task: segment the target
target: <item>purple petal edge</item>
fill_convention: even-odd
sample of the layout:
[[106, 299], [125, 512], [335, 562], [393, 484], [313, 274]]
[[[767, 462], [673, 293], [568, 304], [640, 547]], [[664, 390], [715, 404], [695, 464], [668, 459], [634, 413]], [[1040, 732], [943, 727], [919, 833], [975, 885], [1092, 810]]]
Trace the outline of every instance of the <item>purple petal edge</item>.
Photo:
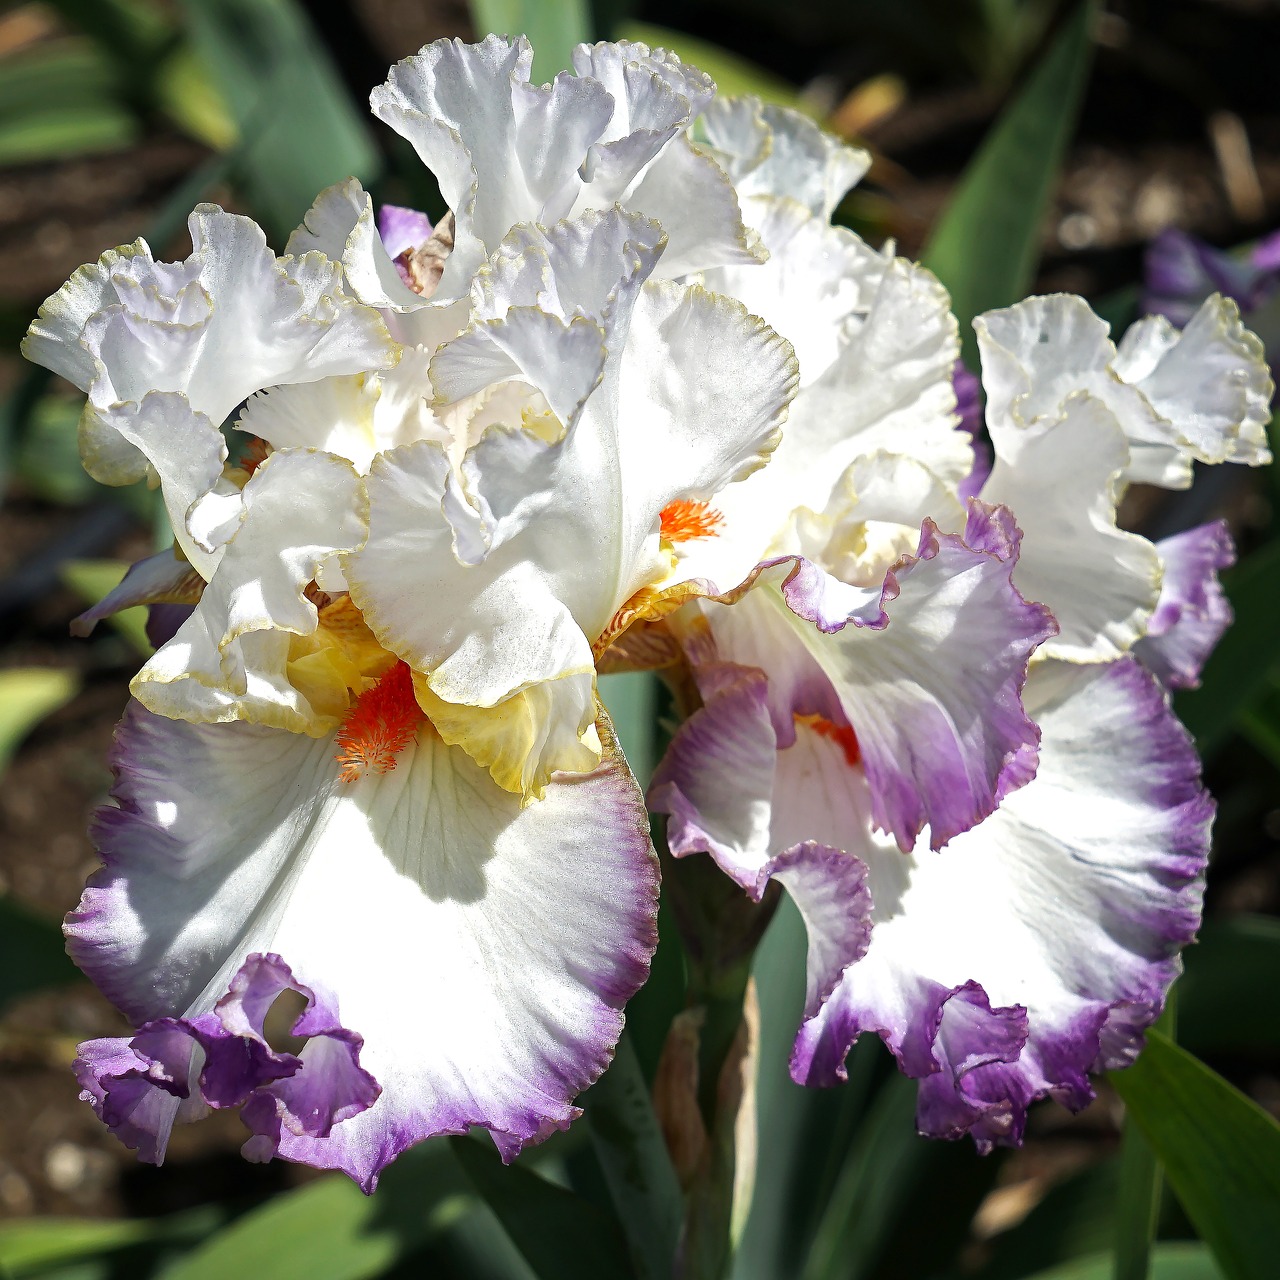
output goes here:
[[729, 877], [759, 900], [762, 859], [769, 850], [739, 848], [748, 837], [741, 832], [720, 831], [716, 816], [741, 817], [753, 800], [767, 800], [772, 790], [777, 739], [770, 715], [767, 678], [761, 670], [721, 662], [701, 669], [700, 684], [707, 702], [679, 726], [652, 778], [646, 799], [651, 812], [667, 814], [666, 834], [668, 847], [675, 858], [706, 851]]
[[[300, 1022], [295, 1032], [313, 1036], [297, 1058], [303, 1067], [265, 1094], [258, 1088], [241, 1103], [243, 1120], [258, 1133], [244, 1148], [248, 1159], [280, 1158], [345, 1172], [366, 1192], [374, 1191], [382, 1169], [410, 1146], [438, 1134], [464, 1134], [474, 1127], [488, 1128], [506, 1161], [581, 1114], [571, 1102], [606, 1070], [623, 1025], [623, 1007], [645, 981], [657, 938], [658, 867], [641, 795], [615, 750], [593, 775], [564, 776], [561, 786], [580, 790], [614, 814], [608, 833], [614, 847], [626, 847], [635, 857], [611, 889], [615, 900], [630, 904], [629, 928], [608, 940], [607, 961], [591, 973], [592, 1004], [587, 1024], [576, 1029], [573, 1041], [548, 1041], [538, 1072], [527, 1076], [518, 1094], [504, 1094], [501, 1113], [463, 1087], [456, 1098], [381, 1098], [377, 1124], [370, 1123], [375, 1108], [360, 1104], [360, 1089], [373, 1080], [358, 1068], [361, 1038], [337, 1024], [336, 1006], [330, 1023]], [[115, 776], [110, 802], [94, 814], [92, 835], [103, 861], [65, 925], [69, 953], [106, 996], [143, 1032], [152, 1022], [168, 1026], [165, 999], [138, 972], [136, 944], [120, 926], [134, 917], [130, 891], [154, 869], [172, 877], [196, 853], [179, 824], [156, 822], [156, 803], [175, 782], [169, 763], [186, 756], [199, 757], [197, 742], [182, 743], [187, 753], [175, 753], [174, 733], [223, 737], [275, 733], [241, 725], [195, 726], [155, 716], [131, 702], [117, 729], [109, 760]], [[101, 1107], [109, 1077], [136, 1069], [128, 1081], [112, 1081], [121, 1111], [129, 1089], [138, 1095], [132, 1106], [147, 1108], [124, 1140], [158, 1163], [174, 1120], [195, 1119], [207, 1105], [194, 1082], [186, 1099], [156, 1088], [158, 1069], [130, 1047], [135, 1036], [83, 1045], [78, 1070], [86, 1099]], [[331, 1132], [307, 1117], [319, 1117], [324, 1096], [312, 1088], [331, 1076], [354, 1096], [332, 1108]], [[178, 1032], [190, 1044], [196, 1032], [211, 1030], [193, 1019]], [[238, 1093], [235, 1078], [218, 1078], [219, 1098]], [[330, 1006], [312, 979], [322, 1012]]]
[[1159, 541], [1157, 548], [1165, 571], [1161, 592], [1146, 635], [1134, 645], [1134, 655], [1169, 689], [1197, 688], [1202, 668], [1233, 618], [1231, 607], [1219, 582], [1217, 573], [1235, 563], [1234, 546], [1225, 521], [1216, 521]]
[[1165, 811], [1166, 847], [1145, 869], [1165, 900], [1146, 911], [1119, 910], [1116, 914], [1141, 935], [1143, 947], [1118, 994], [1102, 1000], [1080, 991], [1081, 1006], [1059, 1026], [1042, 1027], [1020, 1006], [994, 1008], [982, 986], [973, 980], [954, 987], [920, 978], [905, 1010], [897, 1006], [877, 1013], [873, 1003], [858, 1010], [838, 989], [819, 1014], [802, 1025], [791, 1056], [791, 1073], [797, 1083], [827, 1087], [845, 1079], [845, 1059], [860, 1033], [878, 1032], [907, 1076], [921, 1080], [916, 1122], [924, 1135], [949, 1138], [970, 1134], [981, 1152], [1021, 1142], [1030, 1103], [1050, 1095], [1073, 1111], [1083, 1108], [1094, 1096], [1088, 1073], [1124, 1068], [1135, 1060], [1144, 1045], [1144, 1032], [1161, 1014], [1169, 987], [1181, 970], [1180, 950], [1194, 939], [1198, 926], [1214, 805], [1199, 780], [1199, 762], [1188, 734], [1172, 714], [1159, 684], [1133, 660], [1120, 660], [1100, 675], [1131, 701], [1134, 723], [1150, 744], [1149, 766], [1151, 794]]
[[968, 370], [962, 360], [957, 360], [953, 369], [952, 381], [956, 395], [960, 429], [968, 435], [974, 458], [971, 471], [958, 485], [958, 496], [963, 503], [979, 495], [991, 472], [994, 460], [990, 446], [983, 437], [983, 409], [980, 378]]
[[[334, 1125], [369, 1108], [381, 1093], [377, 1082], [358, 1066], [362, 1038], [341, 1026], [331, 1002], [295, 981], [289, 967], [275, 954], [249, 956], [212, 1012], [189, 1018], [159, 1018], [143, 1024], [132, 1036], [86, 1042], [80, 1046], [74, 1069], [82, 1088], [82, 1096], [123, 1142], [150, 1163], [162, 1163], [172, 1125], [179, 1119], [194, 1119], [208, 1108], [241, 1108], [241, 1118], [253, 1134], [242, 1149], [251, 1160], [267, 1161], [279, 1150], [283, 1128], [300, 1135], [328, 1137]], [[298, 1056], [273, 1050], [264, 1037], [263, 1022], [276, 997], [288, 989], [304, 997], [307, 1005], [291, 1032], [308, 1040]]]

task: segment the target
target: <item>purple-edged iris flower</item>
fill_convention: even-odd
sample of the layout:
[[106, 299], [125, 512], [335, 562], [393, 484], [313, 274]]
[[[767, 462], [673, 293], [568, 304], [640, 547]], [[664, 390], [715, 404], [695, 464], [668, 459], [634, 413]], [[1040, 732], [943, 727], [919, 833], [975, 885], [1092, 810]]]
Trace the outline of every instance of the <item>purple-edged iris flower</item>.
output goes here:
[[[774, 461], [703, 514], [707, 535], [676, 550], [709, 574], [736, 554], [775, 557], [752, 590], [731, 604], [698, 600], [667, 622], [681, 644], [701, 703], [677, 733], [648, 793], [678, 857], [705, 851], [754, 898], [776, 877], [794, 897], [810, 940], [806, 1005], [790, 1063], [798, 1083], [834, 1084], [858, 1035], [877, 1032], [919, 1085], [919, 1129], [941, 1138], [971, 1134], [981, 1149], [1020, 1141], [1030, 1102], [1049, 1095], [1076, 1109], [1093, 1097], [1088, 1074], [1133, 1061], [1198, 924], [1212, 812], [1191, 741], [1170, 710], [1165, 688], [1191, 685], [1230, 617], [1215, 576], [1232, 555], [1220, 523], [1154, 545], [1116, 525], [1117, 502], [1130, 481], [1185, 487], [1194, 461], [1263, 464], [1271, 385], [1260, 344], [1229, 299], [1209, 295], [1176, 328], [1159, 316], [1135, 324], [1117, 347], [1082, 298], [1039, 297], [976, 320], [991, 462], [975, 457], [977, 381], [963, 371], [944, 292], [917, 266], [876, 256], [813, 203], [805, 210], [784, 178], [758, 187], [743, 209], [772, 255], [762, 269], [713, 272], [716, 289], [742, 297], [797, 347], [802, 384]], [[754, 173], [768, 121], [741, 111], [705, 129], [735, 167]], [[841, 617], [859, 589], [875, 602]]]
[[[92, 830], [104, 863], [65, 926], [73, 957], [138, 1028], [133, 1035], [83, 1045], [77, 1068], [87, 1101], [144, 1158], [161, 1161], [174, 1122], [234, 1106], [252, 1133], [244, 1154], [343, 1169], [368, 1190], [400, 1150], [430, 1135], [488, 1128], [505, 1159], [575, 1118], [574, 1098], [605, 1069], [656, 942], [657, 869], [642, 798], [595, 694], [595, 659], [659, 591], [684, 588], [662, 534], [663, 511], [712, 496], [768, 459], [796, 384], [792, 348], [741, 304], [680, 279], [699, 269], [762, 256], [725, 174], [686, 134], [715, 86], [672, 55], [640, 45], [584, 46], [550, 91], [529, 84], [529, 43], [492, 37], [474, 46], [443, 40], [395, 67], [373, 105], [431, 164], [452, 207], [447, 232], [402, 209], [374, 224], [371, 200], [353, 180], [324, 191], [278, 258], [253, 222], [204, 205], [192, 217], [193, 254], [182, 263], [157, 262], [142, 241], [83, 268], [40, 310], [25, 351], [89, 393], [81, 435], [86, 466], [103, 483], [159, 482], [178, 545], [142, 563], [78, 628], [131, 603], [187, 611], [156, 623], [160, 646], [137, 675], [112, 754], [116, 783]], [[268, 1009], [288, 992], [305, 1006], [292, 1028], [297, 1051], [273, 1045]], [[230, 459], [219, 427], [236, 409], [249, 446]], [[428, 249], [440, 271], [399, 271]]]
[[[136, 677], [112, 755], [116, 786], [92, 829], [104, 863], [65, 926], [72, 955], [138, 1029], [80, 1047], [83, 1094], [124, 1141], [158, 1162], [176, 1121], [235, 1106], [251, 1133], [244, 1154], [343, 1169], [368, 1190], [395, 1155], [427, 1136], [486, 1127], [506, 1159], [574, 1120], [574, 1097], [605, 1069], [655, 945], [657, 873], [644, 804], [597, 698], [597, 665], [677, 668], [692, 704], [649, 793], [677, 857], [704, 851], [757, 900], [775, 877], [793, 894], [809, 928], [809, 988], [791, 1070], [805, 1084], [836, 1081], [855, 1037], [876, 1031], [920, 1084], [920, 1128], [989, 1144], [1018, 1140], [1032, 1098], [1085, 1102], [1090, 1071], [1131, 1061], [1195, 930], [1212, 806], [1162, 687], [1191, 684], [1227, 619], [1214, 575], [1231, 553], [1218, 526], [1155, 546], [1116, 525], [1116, 504], [1130, 481], [1183, 486], [1195, 461], [1263, 463], [1271, 379], [1233, 303], [1214, 294], [1179, 328], [1153, 316], [1115, 343], [1081, 298], [1035, 298], [977, 321], [992, 460], [980, 460], [957, 403], [958, 323], [931, 273], [830, 223], [836, 203], [869, 163], [798, 115], [747, 98], [720, 100], [706, 75], [640, 44], [581, 46], [552, 86], [532, 86], [528, 43], [491, 37], [474, 46], [442, 40], [394, 67], [372, 104], [433, 169], [451, 212], [435, 226], [409, 209], [375, 211], [354, 179], [323, 191], [279, 258], [253, 223], [204, 205], [192, 216], [192, 256], [162, 264], [141, 241], [81, 269], [40, 311], [25, 352], [85, 390], [84, 464], [103, 483], [159, 482], [177, 548], [143, 562], [79, 627], [130, 603], [189, 611], [155, 621], [160, 646]], [[280, 998], [303, 1007], [283, 1048], [268, 1014]], [[231, 462], [220, 427], [235, 412], [250, 445]]]

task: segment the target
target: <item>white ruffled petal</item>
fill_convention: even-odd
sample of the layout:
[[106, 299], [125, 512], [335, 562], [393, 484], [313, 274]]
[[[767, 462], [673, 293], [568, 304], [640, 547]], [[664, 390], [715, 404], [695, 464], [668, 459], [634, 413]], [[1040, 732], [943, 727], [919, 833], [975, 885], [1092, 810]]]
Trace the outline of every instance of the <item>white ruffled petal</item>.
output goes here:
[[626, 208], [660, 221], [670, 240], [657, 270], [657, 278], [675, 279], [703, 269], [732, 264], [759, 263], [766, 256], [756, 233], [744, 223], [734, 187], [714, 159], [694, 145], [682, 132], [664, 149], [626, 200]]
[[[194, 251], [182, 264], [155, 263], [143, 242], [128, 251], [114, 251], [76, 277], [48, 302], [30, 333], [31, 358], [59, 365], [82, 380], [87, 360], [92, 369], [81, 430], [81, 452], [89, 473], [108, 485], [130, 483], [151, 472], [158, 474], [179, 544], [206, 577], [217, 563], [186, 526], [187, 510], [217, 484], [225, 454], [216, 429], [237, 404], [262, 387], [387, 367], [397, 352], [378, 313], [342, 292], [340, 267], [318, 253], [277, 260], [253, 221], [203, 204], [188, 219]], [[172, 415], [173, 427], [166, 432], [163, 415]]]
[[377, 453], [421, 438], [447, 442], [449, 435], [432, 410], [428, 353], [419, 347], [403, 348], [399, 363], [391, 370], [275, 387], [249, 398], [235, 426], [267, 442], [274, 449], [317, 448], [346, 459], [363, 475]]
[[792, 198], [785, 197], [758, 197], [745, 203], [744, 215], [750, 217], [769, 256], [764, 263], [705, 271], [703, 281], [707, 288], [734, 297], [793, 343], [799, 361], [802, 387], [811, 384], [834, 363], [842, 347], [844, 327], [857, 312], [865, 312], [889, 262], [846, 228], [830, 226]]
[[[538, 219], [512, 147], [514, 85], [528, 82], [533, 52], [523, 36], [514, 42], [492, 35], [472, 46], [457, 40], [436, 42], [392, 67], [388, 80], [370, 94], [373, 113], [407, 139], [438, 181], [443, 198], [456, 218], [455, 242], [438, 289], [440, 298], [460, 297], [478, 266], [515, 223]], [[562, 157], [567, 181], [581, 157]]]
[[45, 301], [22, 343], [22, 351], [26, 358], [53, 371], [86, 392], [98, 372], [91, 352], [81, 345], [80, 338], [90, 317], [121, 300], [112, 279], [131, 269], [133, 258], [142, 259], [145, 270], [152, 262], [149, 246], [140, 238], [131, 245], [107, 251], [96, 262], [80, 267], [60, 290]]
[[1015, 579], [1024, 596], [1047, 604], [1059, 624], [1061, 634], [1045, 643], [1042, 654], [1079, 662], [1110, 661], [1126, 652], [1144, 633], [1160, 592], [1161, 566], [1155, 547], [1146, 539], [1116, 527], [1116, 507], [1120, 483], [1128, 462], [1128, 450], [1120, 424], [1104, 402], [1079, 392], [1067, 400], [1062, 417], [993, 433], [998, 458], [983, 491], [983, 499], [1011, 508], [1025, 536]]
[[[856, 314], [850, 317], [836, 359], [815, 381], [804, 386], [792, 404], [782, 438], [767, 467], [717, 500], [726, 521], [722, 539], [737, 550], [736, 559], [762, 560], [783, 533], [797, 507], [823, 512], [852, 462], [878, 452], [910, 455], [949, 486], [955, 487], [972, 469], [973, 454], [967, 433], [957, 429], [952, 371], [959, 352], [958, 332], [946, 292], [931, 274], [907, 262], [871, 255], [861, 263]], [[939, 521], [951, 517], [949, 509], [928, 513]]]
[[1271, 461], [1266, 434], [1274, 388], [1261, 341], [1242, 324], [1236, 302], [1216, 294], [1205, 301], [1179, 335], [1161, 334], [1167, 346], [1151, 364], [1151, 343], [1144, 343], [1143, 361], [1138, 365], [1134, 348], [1122, 343], [1116, 364], [1120, 375], [1139, 389], [1163, 418], [1170, 421], [1188, 442], [1192, 456], [1205, 463], [1235, 462], [1256, 467]]
[[348, 551], [362, 543], [365, 531], [364, 504], [357, 475], [347, 462], [321, 452], [287, 452], [274, 455], [259, 467], [244, 489], [238, 525], [191, 616], [133, 679], [131, 691], [148, 709], [169, 717], [208, 723], [239, 719], [304, 733], [324, 733], [335, 727], [335, 717], [320, 714], [292, 684], [287, 673], [291, 636], [308, 636], [317, 629], [317, 609], [303, 594], [323, 560], [336, 551]]
[[581, 171], [586, 184], [575, 207], [579, 210], [604, 207], [621, 200], [640, 172], [681, 129], [685, 129], [715, 92], [715, 85], [702, 73], [684, 66], [676, 55], [633, 42], [602, 42], [592, 46], [580, 45], [573, 52], [573, 67], [579, 77], [588, 77], [602, 85], [612, 99], [612, 115], [586, 154]]
[[797, 111], [748, 96], [718, 99], [707, 106], [700, 122], [703, 135], [720, 156], [741, 197], [764, 196], [787, 197], [799, 202], [824, 221], [829, 221], [844, 194], [863, 177], [870, 165], [870, 155], [862, 149], [849, 147]]
[[[431, 693], [454, 706], [430, 709], [445, 735], [488, 761], [498, 721], [475, 710], [518, 712], [518, 749], [534, 756], [496, 763], [501, 784], [540, 787], [553, 768], [579, 768], [591, 744], [582, 734], [591, 721], [591, 649], [636, 593], [668, 583], [669, 559], [658, 541], [662, 514], [672, 502], [703, 499], [762, 464], [773, 446], [796, 379], [791, 348], [737, 303], [696, 288], [643, 282], [661, 244], [655, 224], [614, 209], [547, 230], [519, 229], [476, 281], [477, 310], [486, 317], [435, 355], [431, 374], [442, 401], [487, 396], [468, 421], [468, 447], [455, 472], [443, 450], [413, 447], [386, 454], [370, 471], [371, 533], [367, 546], [351, 559], [347, 575], [354, 596], [384, 644], [414, 665]], [[470, 716], [465, 726], [445, 727], [448, 715]], [[550, 709], [556, 722], [538, 722]]]
[[371, 517], [367, 544], [349, 559], [347, 574], [353, 596], [378, 640], [425, 676], [422, 691], [454, 706], [428, 706], [441, 732], [491, 768], [504, 788], [533, 792], [542, 789], [555, 769], [589, 769], [598, 758], [590, 727], [594, 719], [594, 663], [589, 642], [562, 600], [566, 590], [537, 556], [541, 545], [517, 538], [477, 564], [466, 564], [453, 553], [455, 535], [444, 510], [451, 469], [440, 447], [425, 441], [378, 456], [367, 479]]
[[1264, 431], [1272, 387], [1259, 341], [1241, 325], [1236, 305], [1216, 295], [1206, 301], [1182, 335], [1163, 319], [1149, 318], [1134, 326], [1118, 351], [1108, 337], [1109, 328], [1082, 299], [1067, 294], [1030, 298], [1014, 306], [978, 317], [974, 322], [982, 358], [988, 425], [999, 452], [1001, 434], [1060, 416], [1070, 396], [1083, 391], [1102, 401], [1118, 420], [1131, 451], [1124, 479], [1182, 489], [1190, 483], [1192, 461], [1235, 461], [1256, 465], [1267, 460]]
[[351, 178], [328, 188], [319, 195], [305, 216], [303, 224], [292, 233], [286, 248], [287, 253], [299, 255], [315, 250], [342, 264], [352, 293], [363, 303], [396, 312], [417, 310], [428, 303], [405, 284], [382, 240], [375, 222], [371, 198], [356, 179]]

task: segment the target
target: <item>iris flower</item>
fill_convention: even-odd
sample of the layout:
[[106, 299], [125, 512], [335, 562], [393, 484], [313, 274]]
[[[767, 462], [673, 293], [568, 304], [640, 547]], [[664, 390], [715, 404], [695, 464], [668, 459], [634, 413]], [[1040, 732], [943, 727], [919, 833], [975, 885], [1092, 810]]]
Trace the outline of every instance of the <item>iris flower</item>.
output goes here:
[[[77, 1068], [87, 1099], [143, 1158], [161, 1160], [173, 1122], [236, 1105], [252, 1134], [244, 1154], [343, 1169], [368, 1189], [395, 1154], [426, 1136], [486, 1126], [506, 1158], [575, 1117], [573, 1098], [605, 1068], [655, 943], [656, 867], [644, 805], [595, 695], [594, 660], [674, 569], [661, 530], [664, 509], [707, 499], [768, 459], [796, 384], [791, 347], [737, 302], [668, 278], [694, 263], [751, 256], [728, 179], [681, 131], [712, 90], [707, 79], [640, 45], [579, 51], [580, 74], [545, 91], [527, 86], [528, 45], [492, 40], [470, 47], [444, 43], [399, 66], [374, 102], [431, 152], [454, 205], [452, 241], [419, 221], [398, 267], [352, 182], [323, 193], [279, 260], [250, 221], [204, 206], [192, 216], [193, 255], [181, 264], [156, 263], [142, 242], [83, 269], [41, 310], [26, 351], [90, 393], [82, 431], [87, 466], [104, 482], [158, 481], [175, 529], [176, 551], [144, 563], [92, 616], [145, 598], [195, 601], [191, 614], [140, 671], [113, 750], [114, 802], [96, 815], [93, 834], [104, 862], [66, 926], [74, 958], [139, 1028], [133, 1036], [84, 1044]], [[272, 1045], [265, 1017], [281, 992], [302, 1001], [296, 1053]], [[670, 235], [636, 203], [664, 211], [673, 186], [705, 193], [705, 208]], [[230, 461], [218, 425], [237, 408], [250, 448]]]
[[1262, 464], [1271, 385], [1259, 345], [1231, 301], [1211, 296], [1180, 331], [1156, 318], [1132, 327], [1118, 348], [1081, 298], [1039, 297], [976, 320], [995, 466], [978, 465], [958, 415], [952, 381], [959, 344], [943, 290], [923, 269], [875, 252], [829, 221], [830, 201], [798, 201], [794, 185], [759, 173], [781, 132], [807, 134], [812, 126], [744, 105], [709, 108], [706, 127], [741, 184], [755, 183], [743, 211], [772, 255], [762, 268], [707, 272], [712, 288], [743, 298], [796, 346], [802, 378], [783, 441], [769, 468], [726, 493], [687, 553], [689, 572], [759, 555], [764, 568], [735, 602], [694, 601], [664, 624], [680, 643], [696, 709], [676, 735], [649, 792], [677, 856], [705, 851], [755, 899], [777, 878], [804, 915], [809, 940], [806, 1002], [790, 1065], [797, 1083], [834, 1084], [858, 1035], [878, 1033], [919, 1087], [918, 1128], [935, 1137], [973, 1136], [981, 1149], [1020, 1141], [1029, 1103], [1048, 1094], [1077, 1109], [1092, 1097], [1089, 1072], [1127, 1065], [1137, 1054], [1198, 924], [1212, 810], [1190, 739], [1171, 713], [1164, 687], [1191, 684], [1230, 617], [1215, 576], [1231, 559], [1230, 539], [1217, 523], [1155, 545], [1117, 526], [1116, 503], [1131, 480], [1184, 487], [1193, 461]]
[[[636, 44], [581, 46], [551, 86], [530, 85], [527, 41], [439, 42], [393, 68], [372, 105], [434, 171], [450, 211], [435, 225], [410, 209], [376, 211], [354, 179], [322, 192], [278, 259], [249, 220], [201, 206], [186, 262], [156, 263], [142, 241], [84, 268], [41, 309], [25, 351], [88, 393], [80, 438], [87, 468], [102, 482], [159, 484], [176, 547], [144, 562], [77, 629], [128, 603], [178, 602], [190, 610], [138, 673], [113, 752], [115, 790], [93, 825], [103, 864], [65, 927], [74, 957], [138, 1030], [80, 1046], [83, 1094], [127, 1143], [158, 1162], [175, 1121], [234, 1106], [251, 1132], [244, 1154], [343, 1169], [368, 1190], [395, 1155], [427, 1136], [486, 1127], [506, 1159], [574, 1120], [574, 1097], [605, 1069], [654, 947], [657, 876], [644, 803], [596, 695], [597, 670], [664, 667], [694, 695], [650, 796], [677, 855], [706, 851], [754, 897], [779, 878], [810, 925], [810, 984], [792, 1072], [806, 1083], [835, 1080], [856, 1034], [877, 1030], [921, 1084], [922, 1129], [1015, 1141], [1032, 1097], [1087, 1098], [1087, 1069], [1131, 1058], [1194, 929], [1209, 816], [1193, 753], [1146, 664], [1171, 684], [1192, 680], [1225, 620], [1213, 573], [1230, 552], [1217, 528], [1157, 547], [1115, 526], [1115, 503], [1128, 480], [1183, 484], [1192, 460], [1261, 462], [1269, 377], [1230, 305], [1214, 298], [1181, 334], [1152, 321], [1116, 349], [1079, 299], [1034, 299], [980, 324], [994, 465], [986, 477], [959, 422], [952, 379], [959, 343], [946, 292], [927, 271], [830, 224], [833, 208], [867, 162], [793, 113], [732, 99], [669, 53]], [[280, 997], [300, 1010], [284, 1047], [268, 1016]]]

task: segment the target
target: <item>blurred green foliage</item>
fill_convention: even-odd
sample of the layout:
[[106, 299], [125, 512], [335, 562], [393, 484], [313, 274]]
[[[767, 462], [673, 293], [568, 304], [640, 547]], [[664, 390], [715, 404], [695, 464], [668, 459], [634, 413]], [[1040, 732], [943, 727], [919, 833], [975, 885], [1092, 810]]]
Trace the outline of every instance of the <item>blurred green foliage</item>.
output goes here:
[[948, 287], [962, 334], [964, 359], [971, 369], [978, 367], [971, 321], [977, 314], [1016, 302], [1030, 291], [1041, 250], [1041, 231], [1068, 140], [1072, 137], [1092, 53], [1091, 26], [1097, 12], [1097, 3], [1080, 3], [1017, 95], [1009, 103], [967, 169], [942, 217], [934, 228], [921, 259]]

